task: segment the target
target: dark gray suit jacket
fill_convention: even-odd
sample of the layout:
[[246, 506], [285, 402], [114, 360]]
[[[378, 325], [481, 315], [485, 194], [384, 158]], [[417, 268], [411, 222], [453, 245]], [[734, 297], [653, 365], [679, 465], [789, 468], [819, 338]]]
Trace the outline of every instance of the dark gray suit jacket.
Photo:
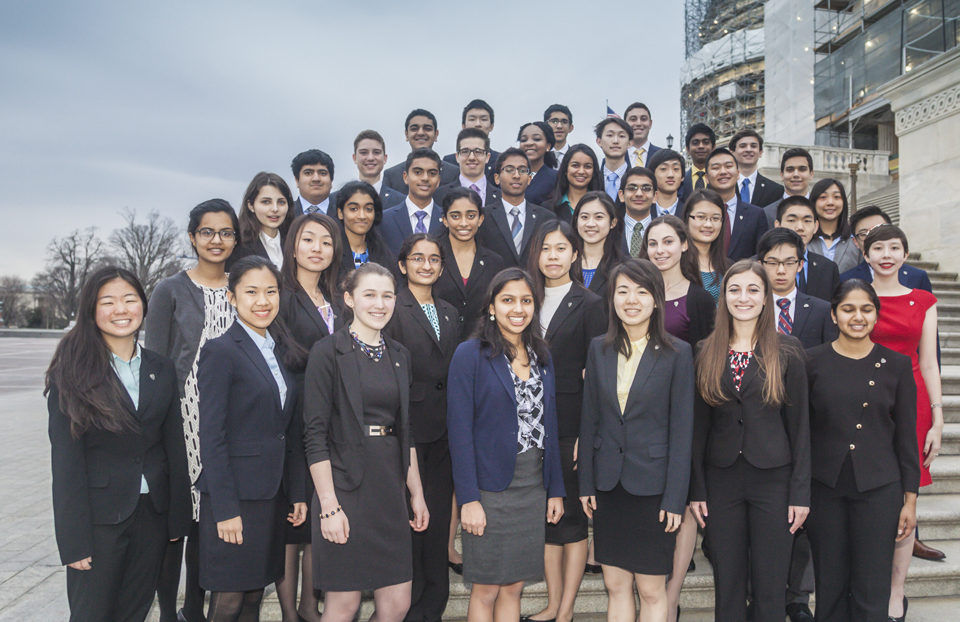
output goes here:
[[[839, 335], [838, 327], [832, 322], [830, 304], [818, 298], [797, 291], [795, 305], [790, 311], [793, 319], [793, 325], [792, 336], [798, 339], [805, 349], [813, 348], [823, 343], [833, 342]], [[775, 312], [779, 317], [779, 309], [775, 308]]]
[[[379, 226], [379, 231], [388, 248], [395, 258], [398, 254], [405, 239], [414, 233], [409, 212], [405, 201], [402, 203], [384, 211], [383, 218]], [[428, 226], [428, 233], [438, 235], [443, 228], [441, 220], [442, 216], [442, 209], [435, 201]]]
[[557, 218], [553, 212], [528, 201], [526, 205], [525, 218], [522, 233], [521, 251], [518, 253], [513, 241], [509, 219], [507, 211], [511, 206], [504, 205], [503, 201], [499, 200], [487, 205], [485, 209], [485, 218], [477, 234], [479, 243], [483, 246], [491, 250], [502, 258], [506, 267], [520, 266], [525, 268], [529, 250], [530, 241], [534, 232], [545, 222]]

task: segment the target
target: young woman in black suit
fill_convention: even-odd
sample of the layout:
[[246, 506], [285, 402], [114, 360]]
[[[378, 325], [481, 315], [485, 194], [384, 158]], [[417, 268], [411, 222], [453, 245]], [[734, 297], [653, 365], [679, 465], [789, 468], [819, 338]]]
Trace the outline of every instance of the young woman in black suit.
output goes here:
[[[203, 467], [196, 485], [200, 493], [200, 585], [211, 592], [208, 622], [231, 622], [258, 618], [264, 588], [284, 576], [284, 522], [300, 525], [306, 518], [305, 479], [301, 420], [296, 416], [298, 399], [293, 371], [303, 366], [306, 352], [292, 339], [281, 321], [275, 321], [279, 310], [280, 273], [271, 261], [255, 255], [239, 260], [231, 270], [228, 286], [230, 303], [236, 308], [238, 319], [225, 334], [204, 344], [197, 369], [200, 394], [200, 445]], [[288, 515], [288, 503], [293, 503], [293, 512]]]
[[572, 216], [576, 207], [587, 193], [597, 191], [602, 191], [604, 186], [600, 171], [600, 164], [594, 151], [590, 146], [581, 143], [570, 146], [561, 162], [558, 170], [556, 186], [553, 192], [553, 199], [543, 206], [554, 211], [558, 218], [568, 223], [573, 223]]
[[269, 260], [278, 268], [282, 268], [283, 258], [283, 241], [294, 217], [292, 195], [286, 182], [278, 175], [272, 173], [260, 172], [252, 179], [245, 192], [239, 217], [240, 231], [240, 243], [227, 261], [226, 270], [230, 272], [234, 264], [242, 258], [252, 255], [260, 256]]
[[794, 534], [803, 524], [809, 511], [810, 479], [810, 445], [807, 382], [801, 345], [795, 338], [777, 333], [769, 279], [758, 261], [740, 260], [723, 277], [724, 296], [719, 307], [715, 332], [702, 343], [697, 359], [697, 400], [690, 496], [692, 513], [708, 531], [716, 590], [716, 620], [743, 620], [747, 618], [746, 597], [748, 575], [754, 596], [754, 621], [759, 622], [782, 622], [786, 606], [785, 594]]
[[[337, 292], [340, 263], [335, 260], [343, 256], [340, 229], [335, 219], [319, 212], [299, 216], [292, 224], [285, 243], [279, 315], [295, 341], [309, 351], [316, 342], [328, 336], [340, 327], [339, 308], [333, 295]], [[277, 582], [277, 591], [284, 622], [298, 622], [298, 618], [310, 622], [319, 622], [318, 597], [313, 588], [311, 533], [311, 518], [308, 512], [307, 521], [295, 527], [288, 522], [286, 532], [286, 557], [284, 578]], [[298, 396], [297, 418], [303, 419], [304, 372], [295, 373]], [[306, 479], [306, 499], [311, 499], [315, 490], [310, 477]], [[299, 608], [297, 604], [298, 578], [302, 575]]]
[[807, 525], [812, 547], [816, 581], [816, 615], [821, 622], [887, 619], [895, 543], [908, 538], [916, 524], [916, 504], [920, 478], [920, 468], [916, 424], [916, 386], [909, 357], [872, 342], [871, 334], [881, 311], [881, 301], [871, 285], [857, 279], [842, 282], [831, 303], [833, 317], [841, 332], [837, 340], [807, 351], [812, 469], [811, 512]]
[[722, 283], [723, 275], [730, 266], [730, 262], [726, 255], [726, 232], [728, 225], [726, 207], [722, 199], [717, 192], [709, 188], [704, 188], [695, 192], [685, 200], [683, 218], [698, 260], [698, 268], [703, 286], [719, 305], [723, 291]]
[[592, 340], [587, 361], [580, 438], [580, 498], [584, 511], [593, 517], [597, 561], [601, 564], [609, 599], [607, 619], [612, 622], [637, 620], [632, 589], [635, 582], [641, 600], [640, 622], [665, 622], [668, 617], [666, 578], [673, 568], [676, 531], [680, 527], [689, 486], [694, 394], [692, 353], [688, 344], [669, 335], [664, 328], [664, 288], [659, 272], [648, 260], [630, 259], [611, 272], [609, 327], [605, 336]]
[[588, 541], [588, 520], [576, 493], [579, 488], [576, 469], [577, 449], [583, 393], [583, 377], [588, 348], [592, 339], [606, 332], [607, 319], [603, 302], [598, 296], [583, 287], [580, 272], [580, 247], [571, 227], [565, 220], [552, 220], [542, 225], [533, 238], [528, 269], [543, 300], [539, 317], [539, 327], [550, 348], [557, 388], [556, 397], [561, 463], [565, 489], [569, 492], [564, 502], [564, 515], [557, 524], [546, 524], [546, 545], [544, 555], [544, 569], [548, 592], [548, 603], [544, 610], [525, 619], [535, 622], [554, 620], [568, 622], [572, 619], [575, 601], [587, 559]]
[[[317, 494], [313, 499], [314, 527], [313, 537], [315, 587], [325, 591], [324, 622], [351, 622], [359, 609], [362, 590], [374, 590], [375, 618], [382, 622], [400, 622], [408, 611], [411, 597], [412, 565], [411, 527], [421, 533], [430, 522], [419, 473], [417, 455], [411, 439], [409, 413], [411, 370], [410, 354], [403, 346], [382, 334], [393, 313], [396, 301], [394, 277], [384, 266], [368, 262], [347, 275], [342, 282], [346, 326], [313, 346], [306, 374], [305, 437], [307, 457]], [[410, 492], [409, 508], [404, 488]]]
[[427, 530], [413, 535], [413, 579], [411, 605], [406, 620], [439, 621], [444, 613], [449, 594], [448, 545], [453, 494], [453, 482], [446, 424], [448, 368], [459, 341], [460, 323], [454, 306], [434, 295], [433, 286], [445, 268], [445, 253], [437, 239], [423, 232], [408, 237], [400, 248], [398, 264], [406, 285], [399, 290], [394, 314], [385, 330], [387, 335], [405, 347], [416, 362], [410, 392], [410, 423], [425, 501], [432, 510], [430, 525]]
[[361, 265], [370, 262], [377, 263], [395, 272], [395, 259], [380, 234], [377, 228], [383, 217], [383, 207], [381, 198], [375, 188], [367, 182], [358, 181], [346, 183], [336, 194], [336, 214], [342, 225], [343, 245], [340, 273], [344, 276]]
[[622, 224], [617, 215], [613, 200], [602, 190], [587, 193], [575, 206], [572, 222], [575, 235], [582, 247], [583, 251], [579, 259], [584, 285], [592, 292], [598, 295], [606, 306], [609, 272], [627, 258], [623, 251], [622, 238]]
[[52, 464], [54, 524], [61, 561], [67, 566], [67, 590], [72, 622], [92, 620], [146, 620], [168, 543], [188, 535], [191, 516], [190, 489], [176, 369], [170, 360], [137, 344], [137, 338], [147, 306], [146, 294], [133, 274], [119, 267], [105, 267], [90, 275], [81, 290], [76, 325], [61, 339], [46, 375]]

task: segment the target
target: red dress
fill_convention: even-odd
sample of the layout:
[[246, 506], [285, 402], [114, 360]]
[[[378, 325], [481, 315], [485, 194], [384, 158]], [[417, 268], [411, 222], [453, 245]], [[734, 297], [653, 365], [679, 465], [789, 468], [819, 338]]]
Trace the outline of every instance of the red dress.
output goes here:
[[917, 386], [917, 435], [919, 448], [921, 472], [920, 487], [930, 485], [932, 481], [929, 469], [923, 466], [924, 459], [923, 452], [926, 437], [932, 426], [932, 414], [927, 389], [920, 371], [918, 349], [921, 337], [922, 327], [927, 310], [936, 304], [936, 296], [924, 290], [914, 289], [909, 293], [901, 296], [880, 296], [881, 305], [880, 316], [870, 337], [874, 342], [911, 357], [914, 378]]

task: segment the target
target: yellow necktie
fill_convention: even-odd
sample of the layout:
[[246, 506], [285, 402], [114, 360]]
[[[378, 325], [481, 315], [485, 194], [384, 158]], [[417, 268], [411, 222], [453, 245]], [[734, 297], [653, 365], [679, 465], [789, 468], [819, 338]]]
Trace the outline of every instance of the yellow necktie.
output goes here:
[[639, 167], [644, 166], [643, 155], [645, 152], [645, 148], [639, 148], [636, 153], [636, 159], [635, 166]]

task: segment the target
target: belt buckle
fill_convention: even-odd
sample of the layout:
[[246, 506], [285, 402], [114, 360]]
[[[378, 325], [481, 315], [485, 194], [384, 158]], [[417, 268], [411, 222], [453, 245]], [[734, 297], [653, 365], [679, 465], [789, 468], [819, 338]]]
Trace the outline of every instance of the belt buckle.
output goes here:
[[380, 425], [376, 426], [372, 425], [368, 426], [369, 434], [373, 436], [386, 436], [388, 433], [388, 426], [384, 426]]

